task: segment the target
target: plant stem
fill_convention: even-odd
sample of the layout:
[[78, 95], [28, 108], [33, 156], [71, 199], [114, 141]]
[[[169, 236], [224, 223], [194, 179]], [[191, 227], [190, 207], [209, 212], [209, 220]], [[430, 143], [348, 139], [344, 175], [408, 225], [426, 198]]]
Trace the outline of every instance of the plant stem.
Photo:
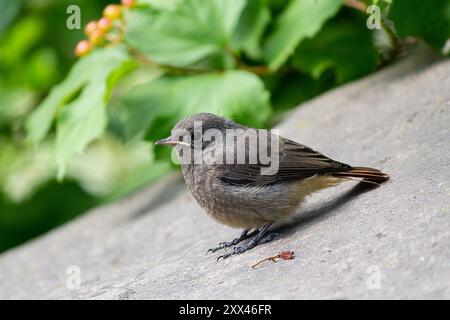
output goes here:
[[390, 40], [392, 46], [396, 54], [400, 52], [401, 45], [401, 41], [400, 40], [394, 32], [385, 22], [386, 21], [381, 20], [381, 26], [388, 36]]
[[344, 4], [349, 7], [353, 8], [362, 12], [366, 13], [367, 9], [367, 5], [366, 4], [361, 2], [357, 0], [345, 0]]
[[243, 62], [240, 56], [233, 50], [228, 46], [225, 46], [225, 51], [231, 55], [235, 61], [238, 67], [238, 68], [254, 73], [258, 75], [263, 75], [270, 74], [271, 72], [267, 66], [263, 65], [254, 66], [250, 66]]
[[[150, 59], [144, 54], [140, 51], [134, 47], [128, 46], [129, 50], [142, 64], [154, 66], [162, 69], [172, 73], [183, 74], [198, 74], [216, 72], [221, 72], [221, 70], [217, 70], [197, 68], [180, 67], [166, 64], [161, 64]], [[271, 73], [268, 67], [264, 65], [256, 66], [249, 66], [242, 62], [237, 56], [233, 54], [239, 68], [259, 75], [263, 75]]]
[[266, 75], [271, 73], [271, 72], [268, 67], [264, 65], [254, 66], [249, 66], [245, 64], [240, 64], [239, 67], [244, 70], [254, 73], [258, 75]]
[[144, 64], [160, 68], [166, 71], [171, 73], [194, 74], [199, 74], [203, 73], [214, 72], [215, 70], [196, 68], [191, 68], [174, 66], [165, 64], [161, 64], [150, 59], [144, 54], [140, 51], [134, 47], [128, 46], [129, 50], [137, 59], [139, 61], [143, 64]]
[[[381, 19], [381, 26], [388, 36], [392, 46], [393, 47], [394, 55], [398, 55], [400, 53], [402, 45], [401, 41], [397, 36], [393, 30], [389, 27], [383, 19]], [[357, 0], [345, 0], [344, 4], [349, 7], [353, 8], [366, 14], [367, 12], [367, 5]]]

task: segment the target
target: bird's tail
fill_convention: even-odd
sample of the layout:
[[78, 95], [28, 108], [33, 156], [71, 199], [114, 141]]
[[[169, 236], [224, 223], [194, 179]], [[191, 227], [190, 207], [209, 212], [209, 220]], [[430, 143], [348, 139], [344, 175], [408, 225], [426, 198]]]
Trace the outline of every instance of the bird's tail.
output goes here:
[[389, 176], [377, 169], [366, 167], [354, 167], [348, 171], [333, 173], [331, 176], [344, 179], [355, 180], [375, 184], [380, 184], [388, 180], [389, 180]]

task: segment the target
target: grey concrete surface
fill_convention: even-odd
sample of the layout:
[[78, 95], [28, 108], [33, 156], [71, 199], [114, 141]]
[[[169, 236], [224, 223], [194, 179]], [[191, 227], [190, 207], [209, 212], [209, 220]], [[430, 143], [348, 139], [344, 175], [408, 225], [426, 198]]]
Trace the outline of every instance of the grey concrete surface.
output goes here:
[[[334, 158], [351, 164], [378, 167], [391, 175], [391, 181], [378, 188], [368, 190], [351, 182], [315, 195], [301, 208], [293, 221], [280, 229], [281, 235], [276, 241], [225, 261], [216, 262], [215, 255], [205, 255], [205, 251], [219, 242], [233, 238], [240, 232], [219, 225], [209, 219], [186, 191], [179, 174], [175, 174], [125, 200], [93, 210], [76, 220], [22, 246], [4, 253], [0, 258], [0, 298], [65, 299], [230, 299], [303, 299], [450, 298], [450, 61], [440, 59], [421, 51], [376, 74], [323, 95], [294, 110], [279, 127], [283, 135], [313, 147]], [[249, 266], [262, 258], [286, 250], [295, 250], [296, 259], [277, 263], [267, 262], [254, 269]], [[81, 268], [80, 288], [70, 289], [71, 275], [66, 272], [72, 264]]]

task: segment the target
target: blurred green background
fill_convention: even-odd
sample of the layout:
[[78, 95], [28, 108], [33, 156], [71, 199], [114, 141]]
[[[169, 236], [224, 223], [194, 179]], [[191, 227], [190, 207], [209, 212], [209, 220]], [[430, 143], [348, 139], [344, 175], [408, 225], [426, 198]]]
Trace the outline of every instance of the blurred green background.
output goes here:
[[[56, 168], [51, 141], [45, 142], [36, 150], [27, 145], [24, 124], [27, 115], [42, 102], [52, 87], [63, 79], [77, 59], [73, 53], [76, 43], [85, 36], [82, 30], [70, 30], [66, 29], [67, 6], [76, 3], [82, 10], [81, 18], [82, 26], [91, 20], [98, 19], [108, 1], [79, 0], [75, 1], [63, 0], [0, 0], [1, 17], [0, 22], [0, 252], [48, 230], [66, 221], [91, 208], [121, 196], [151, 180], [153, 172], [146, 172], [152, 161], [149, 143], [133, 143], [124, 145], [111, 135], [106, 135], [94, 143], [86, 154], [74, 160], [74, 165], [62, 183], [56, 181]], [[130, 180], [131, 185], [125, 185]]]
[[[450, 35], [450, 1], [387, 0], [346, 1], [331, 0], [141, 0], [135, 8], [123, 11], [123, 18], [115, 26], [122, 37], [118, 44], [108, 44], [81, 59], [74, 57], [76, 43], [87, 37], [82, 30], [70, 30], [66, 27], [67, 7], [74, 4], [80, 6], [82, 27], [89, 21], [100, 18], [105, 7], [110, 1], [94, 0], [0, 0], [0, 175], [0, 252], [41, 234], [89, 209], [120, 198], [150, 183], [174, 168], [167, 149], [154, 148], [152, 141], [167, 135], [172, 125], [184, 115], [202, 111], [217, 112], [249, 125], [271, 127], [292, 108], [309, 99], [335, 87], [364, 76], [381, 68], [403, 55], [421, 38], [439, 53]], [[383, 24], [381, 30], [370, 30], [365, 26], [369, 15], [364, 10], [371, 4], [380, 5]]]

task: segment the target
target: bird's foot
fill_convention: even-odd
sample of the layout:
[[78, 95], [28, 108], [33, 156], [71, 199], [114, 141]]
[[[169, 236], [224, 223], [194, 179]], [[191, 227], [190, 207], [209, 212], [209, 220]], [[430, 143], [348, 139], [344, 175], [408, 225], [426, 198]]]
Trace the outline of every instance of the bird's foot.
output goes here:
[[207, 253], [206, 254], [210, 253], [214, 253], [219, 250], [228, 248], [238, 244], [241, 240], [240, 237], [238, 238], [236, 238], [231, 241], [227, 242], [221, 242], [217, 247], [208, 249]]
[[236, 238], [229, 242], [221, 242], [216, 248], [212, 248], [208, 250], [206, 254], [211, 253], [209, 252], [214, 253], [219, 250], [228, 248], [234, 246], [247, 239], [253, 236], [259, 232], [259, 230], [257, 229], [249, 233], [249, 229], [245, 229], [241, 234], [240, 236]]
[[234, 255], [240, 254], [253, 248], [260, 244], [262, 244], [270, 242], [277, 236], [277, 233], [271, 233], [262, 238], [259, 238], [256, 236], [246, 244], [241, 246], [235, 247], [232, 251], [222, 255], [217, 258], [217, 262], [221, 259], [226, 259]]

